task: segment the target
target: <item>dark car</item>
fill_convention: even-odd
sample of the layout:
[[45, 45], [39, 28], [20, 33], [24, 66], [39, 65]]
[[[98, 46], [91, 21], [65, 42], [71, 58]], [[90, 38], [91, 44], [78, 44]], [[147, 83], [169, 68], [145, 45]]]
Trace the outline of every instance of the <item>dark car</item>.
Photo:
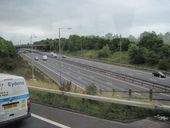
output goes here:
[[153, 74], [152, 72], [153, 76], [157, 77], [166, 78], [166, 75], [161, 72], [153, 72]]

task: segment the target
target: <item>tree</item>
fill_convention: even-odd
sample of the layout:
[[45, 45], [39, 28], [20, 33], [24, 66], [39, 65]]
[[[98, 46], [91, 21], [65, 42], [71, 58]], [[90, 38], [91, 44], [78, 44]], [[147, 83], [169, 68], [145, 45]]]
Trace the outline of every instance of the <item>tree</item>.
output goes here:
[[145, 32], [141, 34], [140, 37], [139, 45], [140, 47], [144, 47], [148, 49], [150, 49], [156, 51], [157, 51], [157, 49], [163, 45], [163, 39], [154, 32]]
[[114, 39], [110, 41], [109, 46], [111, 51], [114, 52], [119, 50], [120, 44], [119, 46], [120, 42], [120, 38], [114, 38]]
[[105, 35], [105, 39], [110, 40], [114, 39], [113, 38], [113, 34], [112, 33], [108, 33]]
[[137, 42], [137, 40], [133, 35], [129, 35], [128, 40], [129, 38], [130, 42]]
[[159, 61], [158, 68], [162, 70], [168, 70], [166, 69], [170, 68], [168, 60], [165, 58], [164, 58]]
[[154, 51], [150, 51], [150, 50], [146, 52], [145, 55], [146, 62], [151, 65], [154, 65], [158, 63], [159, 62], [159, 58], [158, 53], [157, 55]]
[[137, 64], [141, 64], [145, 63], [144, 50], [145, 49], [140, 48], [135, 44], [133, 44], [129, 46], [129, 51], [128, 49], [129, 55], [129, 57], [130, 63]]
[[170, 45], [166, 44], [163, 45], [163, 46], [159, 48], [159, 52], [160, 58], [168, 58], [170, 54]]
[[165, 33], [165, 35], [163, 37], [165, 43], [170, 44], [170, 32], [169, 32]]
[[98, 53], [98, 57], [100, 58], [101, 57], [108, 57], [111, 53], [110, 49], [108, 45], [104, 46]]
[[86, 93], [90, 95], [94, 95], [97, 94], [97, 88], [95, 84], [91, 84], [87, 86], [86, 87]]

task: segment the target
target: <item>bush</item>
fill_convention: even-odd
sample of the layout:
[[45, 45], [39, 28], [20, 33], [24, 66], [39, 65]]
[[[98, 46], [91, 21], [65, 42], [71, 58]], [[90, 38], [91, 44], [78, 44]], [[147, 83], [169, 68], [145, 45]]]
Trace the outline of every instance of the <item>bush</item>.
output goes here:
[[129, 54], [129, 57], [130, 63], [137, 64], [141, 64], [145, 63], [145, 59], [144, 54], [145, 53], [144, 49], [140, 48], [135, 44], [134, 44], [130, 46], [128, 50]]
[[12, 70], [17, 66], [17, 60], [18, 59], [14, 58], [3, 57], [3, 59], [2, 57], [0, 61], [1, 69], [4, 70], [9, 70], [7, 71]]
[[153, 51], [148, 51], [147, 53], [146, 51], [145, 59], [146, 57], [146, 62], [150, 65], [154, 65], [158, 63], [159, 61], [159, 56]]
[[111, 53], [110, 49], [108, 45], [104, 46], [100, 51], [99, 49], [98, 56], [100, 58], [108, 57]]
[[54, 107], [58, 107], [65, 108], [73, 110], [77, 112], [82, 112], [83, 114], [87, 114], [93, 116], [111, 120], [125, 121], [127, 120], [143, 118], [159, 114], [170, 116], [170, 113], [157, 110], [146, 109], [144, 108], [134, 107], [126, 105], [115, 104], [103, 102], [96, 101], [79, 98], [74, 97], [70, 97], [63, 95], [49, 94], [51, 93], [37, 91], [33, 90], [30, 90], [31, 98], [33, 102], [38, 103], [49, 105], [51, 105]]
[[91, 84], [87, 86], [86, 87], [86, 93], [90, 95], [94, 95], [97, 94], [97, 88], [95, 84]]
[[166, 70], [170, 68], [169, 63], [167, 59], [163, 59], [159, 61], [158, 68], [162, 70]]

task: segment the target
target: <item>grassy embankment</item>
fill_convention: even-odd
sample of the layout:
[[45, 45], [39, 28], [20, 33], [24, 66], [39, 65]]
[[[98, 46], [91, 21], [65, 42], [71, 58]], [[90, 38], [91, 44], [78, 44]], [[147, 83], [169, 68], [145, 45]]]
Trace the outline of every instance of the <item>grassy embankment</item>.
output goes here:
[[110, 120], [113, 120], [125, 122], [133, 121], [137, 119], [140, 119], [148, 117], [152, 117], [157, 114], [170, 116], [170, 113], [156, 110], [147, 109], [143, 108], [135, 107], [124, 105], [101, 102], [90, 100], [78, 98], [65, 96], [66, 95], [60, 95], [52, 94], [44, 92], [34, 91], [36, 90], [30, 90], [32, 101], [38, 103], [48, 105], [54, 107], [58, 107], [64, 109], [70, 110], [76, 112], [85, 114], [93, 116]]
[[35, 86], [40, 87], [55, 89], [58, 89], [59, 86], [56, 84], [50, 79], [45, 75], [38, 70], [36, 68], [35, 71], [34, 70], [36, 80], [31, 80], [32, 77], [31, 72], [32, 74], [31, 66], [27, 63], [28, 62], [24, 60], [20, 57], [16, 58], [14, 58], [12, 62], [11, 60], [11, 63], [15, 64], [15, 68], [11, 70], [2, 70], [1, 68], [1, 72], [3, 73], [7, 73], [15, 75], [22, 76], [26, 79], [27, 85]]

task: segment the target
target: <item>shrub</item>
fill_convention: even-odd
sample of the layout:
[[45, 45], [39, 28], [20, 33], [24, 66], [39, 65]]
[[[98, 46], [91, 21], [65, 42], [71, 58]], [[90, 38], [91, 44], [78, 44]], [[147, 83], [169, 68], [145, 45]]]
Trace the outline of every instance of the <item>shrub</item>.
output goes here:
[[98, 56], [99, 58], [108, 57], [111, 53], [110, 49], [108, 45], [104, 46], [100, 51], [99, 49]]
[[158, 68], [162, 70], [167, 70], [169, 67], [169, 63], [167, 59], [162, 59], [159, 61]]
[[87, 86], [86, 89], [86, 93], [90, 95], [94, 95], [97, 94], [97, 88], [95, 84], [91, 84]]

